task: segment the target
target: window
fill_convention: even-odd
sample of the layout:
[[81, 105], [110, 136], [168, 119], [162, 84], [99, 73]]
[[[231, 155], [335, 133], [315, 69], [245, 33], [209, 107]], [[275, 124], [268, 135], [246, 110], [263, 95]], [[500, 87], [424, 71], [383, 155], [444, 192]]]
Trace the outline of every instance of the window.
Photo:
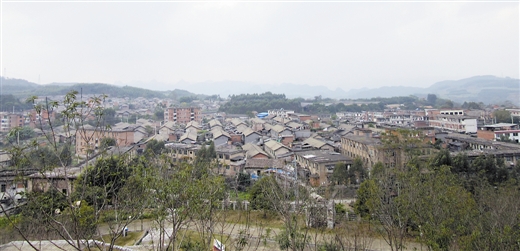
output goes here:
[[513, 136], [518, 136], [518, 133], [513, 133]]
[[6, 184], [1, 184], [0, 191], [1, 192], [6, 192]]

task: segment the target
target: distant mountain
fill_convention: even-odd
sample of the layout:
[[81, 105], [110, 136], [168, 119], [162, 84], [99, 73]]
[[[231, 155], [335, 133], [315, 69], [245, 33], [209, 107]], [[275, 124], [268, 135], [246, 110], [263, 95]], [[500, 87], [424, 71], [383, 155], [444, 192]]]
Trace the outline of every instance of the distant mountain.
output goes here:
[[471, 101], [476, 102], [482, 102], [487, 104], [492, 103], [500, 103], [508, 100], [516, 104], [520, 104], [520, 80], [511, 78], [501, 78], [487, 75], [489, 76], [479, 76], [453, 81], [443, 81], [434, 84], [427, 89], [428, 92], [436, 94], [440, 97], [450, 99], [457, 102]]
[[313, 98], [320, 95], [323, 97], [337, 98], [341, 98], [345, 96], [346, 92], [339, 88], [332, 90], [324, 86], [314, 86], [285, 83], [277, 85], [259, 84], [255, 84], [250, 82], [230, 81], [206, 82], [196, 83], [192, 83], [181, 81], [174, 85], [179, 88], [185, 89], [191, 92], [209, 95], [217, 94], [224, 98], [230, 95], [249, 94], [270, 92], [280, 94], [284, 94], [289, 98], [295, 98], [299, 97], [306, 98]]
[[484, 75], [486, 76], [476, 76], [459, 80], [451, 80], [438, 82], [426, 88], [415, 87], [391, 86], [369, 89], [366, 88], [348, 91], [346, 97], [354, 99], [361, 98], [384, 97], [409, 96], [409, 95], [424, 96], [428, 94], [435, 94], [439, 97], [461, 103], [466, 102], [482, 102], [486, 104], [494, 103], [501, 103], [507, 100], [515, 104], [520, 105], [520, 80], [511, 78], [502, 78], [494, 76]]
[[20, 97], [27, 97], [32, 95], [43, 96], [48, 96], [63, 95], [73, 90], [75, 90], [84, 94], [106, 94], [113, 97], [127, 97], [134, 98], [139, 97], [152, 98], [156, 97], [160, 98], [165, 97], [164, 93], [135, 87], [127, 86], [119, 87], [117, 86], [99, 83], [79, 83], [53, 84], [39, 85], [25, 80], [17, 79], [10, 79], [2, 78], [2, 94], [11, 94]]
[[424, 92], [425, 88], [416, 87], [396, 86], [386, 86], [373, 89], [366, 88], [349, 90], [343, 98], [358, 99], [368, 99], [376, 97], [381, 97], [385, 98], [401, 96], [406, 96], [413, 95], [417, 93], [421, 93]]
[[17, 79], [0, 77], [1, 89], [2, 93], [0, 94], [12, 94], [13, 92], [17, 92], [24, 91], [24, 90], [37, 88], [40, 85], [21, 79]]
[[[21, 79], [8, 79], [2, 78], [2, 94], [12, 94], [18, 96], [41, 95], [62, 95], [73, 89], [78, 91], [82, 89], [84, 94], [106, 94], [116, 97], [169, 97], [174, 99], [193, 96], [200, 98], [206, 95], [219, 95], [223, 98], [233, 95], [271, 92], [277, 94], [285, 94], [287, 98], [313, 98], [320, 95], [324, 98], [334, 98], [367, 99], [375, 97], [392, 97], [413, 95], [424, 98], [428, 94], [435, 94], [439, 97], [461, 103], [468, 101], [500, 104], [507, 100], [520, 106], [520, 79], [502, 78], [494, 76], [476, 76], [459, 80], [449, 80], [436, 83], [427, 88], [398, 86], [388, 86], [371, 89], [367, 88], [353, 89], [346, 92], [340, 88], [333, 90], [323, 86], [315, 86], [285, 83], [277, 85], [255, 84], [250, 82], [232, 81], [226, 81], [193, 83], [181, 81], [175, 84], [160, 83], [156, 81], [124, 83], [118, 82], [120, 86], [104, 84], [89, 84], [67, 83], [40, 85]], [[153, 91], [148, 88], [160, 89], [163, 91]], [[137, 88], [134, 84], [146, 88]]]

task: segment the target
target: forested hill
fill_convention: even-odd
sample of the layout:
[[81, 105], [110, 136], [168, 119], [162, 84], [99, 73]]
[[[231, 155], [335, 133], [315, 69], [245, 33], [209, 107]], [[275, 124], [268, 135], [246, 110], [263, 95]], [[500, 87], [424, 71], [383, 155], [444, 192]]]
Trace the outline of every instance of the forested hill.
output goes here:
[[218, 111], [235, 114], [245, 114], [252, 111], [263, 112], [273, 109], [278, 109], [282, 108], [288, 110], [293, 110], [299, 112], [301, 111], [301, 104], [300, 104], [303, 99], [287, 99], [284, 94], [274, 94], [270, 92], [259, 94], [248, 94], [232, 95], [229, 101], [220, 107]]
[[106, 94], [112, 97], [126, 97], [135, 98], [139, 97], [150, 98], [161, 98], [165, 96], [162, 92], [154, 91], [146, 89], [127, 86], [120, 87], [112, 85], [98, 83], [88, 84], [82, 83], [70, 86], [66, 86], [46, 85], [40, 87], [37, 93], [42, 93], [39, 95], [59, 95], [67, 93], [71, 90], [75, 90], [80, 91], [84, 94]]
[[146, 89], [127, 86], [120, 87], [112, 85], [99, 83], [81, 83], [69, 85], [52, 84], [46, 85], [40, 85], [20, 79], [7, 79], [2, 77], [2, 94], [11, 94], [20, 97], [27, 97], [32, 95], [43, 96], [63, 95], [72, 90], [76, 90], [85, 94], [106, 94], [112, 97], [126, 97], [135, 98], [139, 97], [152, 98], [156, 97], [161, 98], [165, 97], [165, 93]]

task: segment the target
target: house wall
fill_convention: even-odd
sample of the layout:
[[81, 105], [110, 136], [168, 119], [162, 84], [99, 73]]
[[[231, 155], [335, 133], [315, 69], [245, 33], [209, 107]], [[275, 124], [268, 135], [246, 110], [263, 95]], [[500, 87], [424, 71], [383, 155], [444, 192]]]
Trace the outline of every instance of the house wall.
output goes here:
[[496, 140], [499, 141], [501, 137], [501, 136], [505, 137], [514, 142], [519, 143], [520, 141], [520, 130], [513, 130], [509, 131], [498, 131], [494, 132], [494, 136], [492, 140]]
[[213, 140], [215, 146], [223, 145], [228, 143], [229, 139], [228, 137], [222, 135], [222, 136], [219, 137], [214, 139]]
[[281, 141], [279, 142], [286, 146], [289, 146], [293, 141], [294, 143], [294, 136], [290, 135], [292, 136], [286, 136], [282, 137]]
[[311, 119], [311, 116], [309, 115], [300, 115], [299, 118], [300, 121], [306, 121]]
[[97, 150], [103, 138], [115, 138], [117, 146], [129, 146], [135, 143], [134, 138], [134, 131], [112, 131], [88, 130], [82, 131], [78, 130], [76, 134], [76, 150], [77, 154], [84, 155], [86, 154], [87, 149]]
[[[374, 164], [380, 161], [384, 163], [385, 162], [384, 153], [377, 148], [376, 146], [355, 141], [351, 139], [345, 138], [341, 138], [341, 153], [344, 155], [353, 159], [360, 158], [368, 169], [370, 170]], [[387, 164], [391, 165], [390, 163], [386, 163]]]
[[297, 139], [304, 138], [309, 138], [311, 135], [312, 134], [310, 130], [298, 130], [300, 131], [295, 131], [294, 134]]
[[495, 140], [495, 132], [491, 131], [483, 130], [478, 130], [477, 133], [477, 137], [480, 138], [488, 140]]
[[320, 149], [319, 147], [320, 150], [325, 150], [334, 151], [334, 146], [327, 144], [323, 145]]
[[73, 191], [73, 180], [69, 179], [61, 178], [46, 178], [34, 177], [29, 180], [28, 185], [28, 191], [30, 192], [34, 191], [45, 192], [49, 191], [52, 187], [58, 191], [63, 192], [68, 195]]
[[240, 134], [230, 134], [231, 138], [231, 140], [230, 138], [231, 142], [236, 143], [234, 142], [241, 143], [242, 143], [242, 136], [244, 135]]
[[253, 156], [248, 157], [251, 159], [269, 159], [269, 156], [259, 153]]
[[244, 142], [243, 142], [244, 144], [251, 143], [256, 143], [260, 137], [260, 135], [255, 133], [253, 133], [247, 136], [244, 136]]
[[477, 133], [477, 120], [475, 119], [464, 119], [462, 122], [462, 123], [465, 127], [465, 132], [468, 133]]
[[290, 152], [291, 151], [283, 147], [281, 148], [280, 148], [275, 151], [274, 152], [275, 157], [277, 157], [286, 153]]
[[7, 132], [16, 127], [23, 127], [24, 125], [24, 118], [22, 115], [16, 114], [0, 113], [1, 118], [0, 116], [1, 122], [0, 131]]

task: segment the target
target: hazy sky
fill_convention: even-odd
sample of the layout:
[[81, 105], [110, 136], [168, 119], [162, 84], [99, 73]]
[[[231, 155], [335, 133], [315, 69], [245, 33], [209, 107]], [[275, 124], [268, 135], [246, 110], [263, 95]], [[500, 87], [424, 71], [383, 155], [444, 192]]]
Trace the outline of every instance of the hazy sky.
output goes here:
[[[140, 81], [152, 81], [164, 83], [218, 81], [228, 80], [264, 84], [290, 83], [327, 86], [333, 89], [339, 87], [345, 89], [391, 85], [428, 86], [438, 81], [459, 79], [479, 75], [519, 77], [519, 2], [501, 3], [422, 3], [418, 2], [398, 3], [267, 2], [179, 3], [76, 3], [72, 2], [52, 3], [19, 3], [2, 1], [2, 76], [25, 79], [42, 84], [53, 82], [97, 82], [108, 83]], [[170, 86], [147, 86], [151, 89], [174, 89]]]

